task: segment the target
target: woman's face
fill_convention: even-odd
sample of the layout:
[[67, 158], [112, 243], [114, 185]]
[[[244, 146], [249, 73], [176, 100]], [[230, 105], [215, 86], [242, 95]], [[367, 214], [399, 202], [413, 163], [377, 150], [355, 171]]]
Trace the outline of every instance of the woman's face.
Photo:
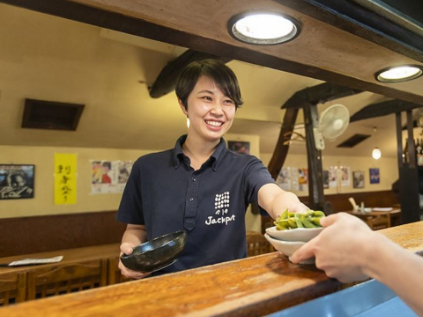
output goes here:
[[225, 95], [212, 80], [205, 76], [201, 76], [198, 81], [187, 100], [187, 111], [180, 100], [179, 102], [182, 110], [188, 117], [190, 121], [190, 126], [188, 132], [189, 136], [203, 139], [205, 141], [214, 142], [219, 141], [230, 128], [233, 122], [236, 110], [236, 107], [234, 101]]

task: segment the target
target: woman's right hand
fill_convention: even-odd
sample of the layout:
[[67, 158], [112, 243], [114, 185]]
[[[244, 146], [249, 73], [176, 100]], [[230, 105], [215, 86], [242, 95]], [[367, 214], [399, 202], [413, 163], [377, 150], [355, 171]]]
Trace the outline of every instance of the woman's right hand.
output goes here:
[[[119, 262], [118, 267], [121, 271], [122, 275], [123, 275], [128, 278], [139, 279], [141, 279], [151, 274], [151, 272], [140, 272], [131, 270], [124, 266], [124, 265], [119, 258]], [[128, 254], [126, 255], [132, 254], [134, 246], [129, 243], [126, 242], [121, 244], [120, 249], [121, 251], [120, 256], [124, 255], [122, 254]]]

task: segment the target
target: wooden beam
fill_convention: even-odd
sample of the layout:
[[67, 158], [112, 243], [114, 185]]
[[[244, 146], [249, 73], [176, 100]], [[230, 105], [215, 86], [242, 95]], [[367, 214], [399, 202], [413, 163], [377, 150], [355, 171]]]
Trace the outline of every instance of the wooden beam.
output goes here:
[[312, 104], [308, 104], [303, 106], [304, 117], [305, 121], [306, 142], [308, 169], [309, 204], [309, 207], [314, 210], [324, 210], [324, 200], [323, 179], [322, 156], [321, 151], [316, 149], [316, 146], [314, 136], [314, 129], [318, 127], [318, 117], [317, 106]]
[[153, 98], [159, 98], [167, 94], [173, 90], [176, 84], [176, 80], [182, 69], [192, 62], [207, 59], [219, 59], [225, 63], [229, 62], [232, 59], [216, 56], [216, 55], [200, 52], [193, 50], [187, 50], [182, 54], [174, 60], [167, 64], [163, 69], [156, 80], [153, 84], [150, 89], [150, 96]]
[[[122, 3], [117, 0], [113, 1], [101, 2], [101, 8], [95, 6], [92, 0], [84, 0], [79, 3], [62, 0], [0, 0], [0, 2], [25, 8], [109, 29], [180, 46], [212, 54], [284, 71], [325, 81], [332, 82], [355, 89], [377, 93], [392, 98], [400, 99], [423, 104], [423, 96], [400, 90], [377, 83], [364, 81], [344, 74], [332, 72], [318, 66], [308, 65], [307, 61], [297, 62], [269, 54], [254, 47], [246, 46], [242, 47], [226, 43], [218, 38], [208, 38], [201, 36], [200, 32], [191, 35], [182, 29], [174, 29], [131, 16], [121, 14], [126, 11]], [[312, 12], [302, 11], [302, 6], [309, 7], [306, 1], [284, 0], [282, 4], [314, 17]], [[414, 55], [403, 52], [405, 56], [417, 59]], [[366, 30], [372, 35], [373, 30]], [[324, 23], [331, 23], [329, 19]], [[330, 18], [330, 10], [328, 14]]]
[[[334, 26], [355, 35], [418, 61], [423, 62], [423, 42], [420, 36], [409, 30], [399, 23], [389, 20], [385, 17], [355, 2], [364, 2], [357, 0], [274, 0], [282, 5], [287, 6], [309, 16]], [[402, 2], [400, 6], [406, 6]], [[420, 7], [422, 5], [413, 5]], [[368, 3], [372, 1], [364, 1]]]
[[294, 128], [298, 113], [299, 108], [295, 108], [291, 107], [286, 110], [278, 140], [273, 154], [271, 159], [268, 165], [268, 169], [274, 180], [276, 180], [287, 156], [289, 148], [289, 142], [287, 142], [290, 138]]
[[316, 105], [319, 103], [325, 102], [356, 94], [363, 92], [360, 90], [354, 89], [336, 84], [328, 83], [321, 84], [306, 88], [295, 93], [281, 108], [286, 109], [293, 107], [301, 108], [310, 104]]
[[397, 143], [401, 149], [398, 147], [398, 158], [401, 154], [401, 158], [398, 163], [399, 171], [399, 192], [402, 215], [402, 224], [420, 221], [419, 187], [419, 179], [418, 166], [416, 166], [415, 149], [413, 135], [412, 115], [411, 110], [407, 110], [406, 120], [407, 118], [407, 139], [406, 139], [408, 150], [408, 162], [403, 162], [401, 153], [402, 147], [402, 137], [401, 120], [400, 114], [396, 114], [397, 139]]
[[403, 111], [408, 111], [417, 108], [423, 107], [423, 105], [404, 101], [398, 100], [392, 100], [383, 102], [369, 105], [363, 108], [354, 114], [350, 119], [350, 123], [362, 120], [367, 119], [383, 116], [396, 113], [399, 113]]

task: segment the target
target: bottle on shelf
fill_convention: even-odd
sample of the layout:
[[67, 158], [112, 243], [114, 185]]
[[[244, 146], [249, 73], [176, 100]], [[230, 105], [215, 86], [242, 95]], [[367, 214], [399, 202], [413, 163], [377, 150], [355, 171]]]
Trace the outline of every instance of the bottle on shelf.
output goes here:
[[403, 159], [404, 163], [408, 163], [409, 162], [408, 147], [408, 141], [409, 140], [405, 139], [405, 144], [403, 152]]
[[417, 159], [417, 165], [419, 166], [423, 166], [423, 141], [421, 139], [417, 139], [417, 145], [416, 149]]

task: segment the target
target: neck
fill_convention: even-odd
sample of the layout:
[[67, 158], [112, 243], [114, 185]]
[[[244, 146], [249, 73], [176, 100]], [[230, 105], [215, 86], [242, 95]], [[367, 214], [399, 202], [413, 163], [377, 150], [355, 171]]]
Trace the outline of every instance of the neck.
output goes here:
[[211, 156], [218, 144], [219, 144], [220, 140], [218, 140], [215, 142], [204, 142], [204, 140], [197, 140], [194, 138], [188, 136], [182, 147], [184, 154], [190, 158], [191, 164], [195, 169], [199, 169], [204, 162]]

